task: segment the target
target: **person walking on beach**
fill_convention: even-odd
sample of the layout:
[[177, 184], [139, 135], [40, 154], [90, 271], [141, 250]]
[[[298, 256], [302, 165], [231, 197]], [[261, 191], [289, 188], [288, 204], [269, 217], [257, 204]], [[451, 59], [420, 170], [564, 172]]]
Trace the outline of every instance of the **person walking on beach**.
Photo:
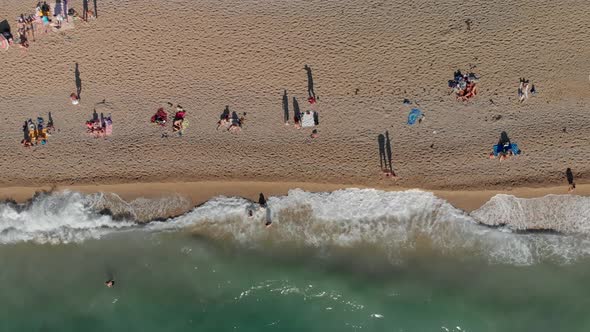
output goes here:
[[572, 192], [575, 190], [575, 186], [574, 177], [571, 168], [567, 168], [566, 171], [566, 177], [569, 185], [568, 190], [568, 192]]

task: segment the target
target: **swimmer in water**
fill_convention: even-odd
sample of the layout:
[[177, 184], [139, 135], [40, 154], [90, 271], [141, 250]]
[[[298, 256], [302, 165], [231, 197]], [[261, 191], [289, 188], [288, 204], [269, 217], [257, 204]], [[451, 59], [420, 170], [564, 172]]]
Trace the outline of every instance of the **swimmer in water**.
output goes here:
[[109, 280], [104, 283], [107, 287], [112, 288], [114, 286], [115, 282], [115, 281], [111, 279]]
[[265, 226], [266, 227], [268, 228], [269, 227], [272, 225], [272, 221], [268, 220], [270, 221], [266, 221]]
[[250, 208], [250, 210], [248, 210], [248, 218], [252, 218], [253, 216], [253, 212]]

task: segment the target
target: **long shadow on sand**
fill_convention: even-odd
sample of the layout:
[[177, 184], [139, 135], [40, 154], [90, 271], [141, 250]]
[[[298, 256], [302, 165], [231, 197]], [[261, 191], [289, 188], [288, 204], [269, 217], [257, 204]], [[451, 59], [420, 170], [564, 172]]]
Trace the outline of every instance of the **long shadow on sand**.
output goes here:
[[391, 144], [388, 131], [386, 131], [384, 136], [383, 134], [378, 135], [378, 141], [380, 160], [380, 164], [381, 170], [385, 172], [389, 172], [393, 175], [395, 175], [392, 164], [392, 153]]

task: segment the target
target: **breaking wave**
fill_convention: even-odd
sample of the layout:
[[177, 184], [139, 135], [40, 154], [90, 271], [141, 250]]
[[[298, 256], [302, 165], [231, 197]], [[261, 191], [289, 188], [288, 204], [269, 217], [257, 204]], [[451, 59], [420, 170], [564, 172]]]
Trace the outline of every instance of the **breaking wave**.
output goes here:
[[[189, 211], [189, 201], [179, 196], [164, 197], [159, 199], [142, 199], [126, 202], [114, 194], [96, 194], [88, 195], [72, 192], [40, 194], [26, 204], [21, 205], [8, 202], [0, 204], [0, 243], [5, 244], [29, 241], [40, 243], [67, 243], [99, 238], [109, 233], [129, 230], [154, 231], [186, 231], [221, 240], [228, 240], [246, 246], [256, 247], [280, 244], [316, 248], [366, 248], [385, 255], [393, 262], [401, 262], [410, 253], [429, 251], [456, 257], [482, 257], [493, 263], [525, 265], [546, 261], [569, 263], [580, 258], [590, 256], [590, 238], [588, 234], [590, 199], [573, 196], [549, 196], [537, 199], [521, 199], [505, 195], [496, 196], [478, 210], [467, 214], [431, 193], [414, 190], [399, 192], [386, 192], [370, 189], [348, 189], [327, 193], [312, 193], [292, 189], [287, 196], [269, 197], [267, 210], [245, 199], [236, 197], [217, 197]], [[550, 228], [562, 233], [530, 233], [512, 232], [532, 228]], [[263, 225], [270, 220], [273, 225], [268, 228]], [[248, 218], [248, 210], [254, 211], [253, 216]], [[177, 217], [166, 217], [187, 211]], [[570, 226], [547, 227], [561, 224]]]

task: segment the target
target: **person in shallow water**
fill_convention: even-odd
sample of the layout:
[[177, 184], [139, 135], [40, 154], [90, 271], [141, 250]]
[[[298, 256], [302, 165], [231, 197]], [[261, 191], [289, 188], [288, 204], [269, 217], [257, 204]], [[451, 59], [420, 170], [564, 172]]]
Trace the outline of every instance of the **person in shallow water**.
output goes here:
[[263, 193], [260, 193], [258, 202], [261, 208], [265, 208], [267, 207], [267, 203], [265, 197]]
[[104, 283], [107, 287], [112, 288], [114, 286], [115, 282], [113, 279], [109, 279], [111, 280], [104, 281], [106, 282]]

